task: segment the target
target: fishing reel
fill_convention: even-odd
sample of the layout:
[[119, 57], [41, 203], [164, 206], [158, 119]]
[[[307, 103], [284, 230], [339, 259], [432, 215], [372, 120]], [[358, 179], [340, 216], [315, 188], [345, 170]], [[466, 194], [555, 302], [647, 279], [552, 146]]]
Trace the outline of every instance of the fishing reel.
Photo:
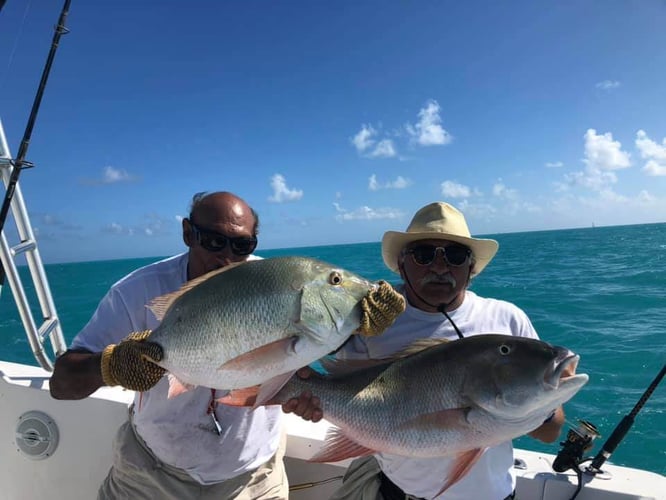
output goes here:
[[584, 420], [579, 420], [579, 426], [576, 428], [570, 428], [567, 434], [566, 440], [561, 443], [562, 448], [553, 462], [552, 467], [555, 472], [564, 472], [569, 469], [579, 470], [579, 465], [583, 460], [583, 454], [587, 451], [592, 448], [592, 441], [600, 435], [593, 424]]

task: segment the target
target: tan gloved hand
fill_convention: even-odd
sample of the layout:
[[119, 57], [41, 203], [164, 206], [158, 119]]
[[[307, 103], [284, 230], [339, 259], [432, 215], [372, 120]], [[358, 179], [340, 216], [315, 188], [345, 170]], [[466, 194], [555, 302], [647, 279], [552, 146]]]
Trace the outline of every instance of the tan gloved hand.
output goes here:
[[151, 333], [150, 329], [145, 331], [132, 333], [118, 344], [111, 344], [104, 349], [101, 360], [101, 372], [104, 383], [109, 386], [120, 385], [128, 389], [138, 391], [146, 391], [153, 387], [167, 371], [152, 361], [160, 361], [163, 357], [163, 350], [159, 344], [145, 340]]
[[405, 309], [405, 301], [403, 296], [399, 293], [386, 281], [380, 281], [378, 287], [370, 292], [363, 298], [361, 303], [362, 311], [361, 323], [357, 333], [367, 336], [373, 336], [378, 335], [388, 328]]

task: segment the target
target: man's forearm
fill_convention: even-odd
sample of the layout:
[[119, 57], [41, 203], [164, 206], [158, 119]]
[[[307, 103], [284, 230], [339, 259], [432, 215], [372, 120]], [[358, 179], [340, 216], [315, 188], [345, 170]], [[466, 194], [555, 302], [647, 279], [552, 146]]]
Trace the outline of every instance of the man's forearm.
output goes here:
[[104, 384], [101, 373], [101, 353], [97, 353], [74, 351], [68, 351], [57, 359], [55, 365], [54, 372], [50, 380], [50, 391], [52, 396], [56, 399], [83, 399], [91, 394]]
[[527, 435], [546, 443], [551, 443], [557, 440], [560, 434], [565, 421], [565, 416], [562, 407], [558, 407], [552, 417], [536, 429]]

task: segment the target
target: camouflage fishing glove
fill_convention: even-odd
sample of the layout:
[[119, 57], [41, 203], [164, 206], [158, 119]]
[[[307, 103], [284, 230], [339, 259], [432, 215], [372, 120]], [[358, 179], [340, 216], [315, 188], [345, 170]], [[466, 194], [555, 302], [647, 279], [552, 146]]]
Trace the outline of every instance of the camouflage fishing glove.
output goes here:
[[146, 391], [153, 387], [167, 371], [152, 361], [160, 361], [163, 357], [163, 351], [159, 344], [145, 340], [152, 331], [148, 330], [145, 331], [132, 333], [118, 344], [111, 344], [104, 349], [101, 360], [101, 367], [102, 377], [105, 384], [111, 386], [119, 385], [131, 390], [140, 391]]
[[402, 313], [405, 309], [405, 301], [403, 296], [399, 293], [386, 281], [380, 281], [379, 285], [376, 289], [369, 292], [361, 301], [362, 312], [361, 323], [357, 333], [367, 336], [372, 336], [379, 335], [394, 322], [398, 315]]

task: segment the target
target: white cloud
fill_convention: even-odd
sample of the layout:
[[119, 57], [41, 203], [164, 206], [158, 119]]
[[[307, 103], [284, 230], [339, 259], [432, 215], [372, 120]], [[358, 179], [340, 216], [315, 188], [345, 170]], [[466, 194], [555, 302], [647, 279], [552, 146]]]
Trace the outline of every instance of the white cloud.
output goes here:
[[375, 173], [369, 179], [368, 189], [372, 191], [376, 191], [382, 189], [402, 189], [406, 188], [412, 184], [412, 180], [399, 176], [393, 181], [388, 181], [383, 184], [378, 183]]
[[637, 132], [635, 144], [640, 153], [642, 158], [648, 160], [641, 170], [650, 176], [666, 176], [666, 138], [662, 139], [662, 144], [652, 141], [642, 129]]
[[360, 131], [350, 140], [360, 155], [370, 158], [389, 158], [397, 155], [396, 149], [391, 139], [384, 139], [377, 141], [374, 139], [378, 134], [377, 130], [370, 125], [363, 124]]
[[371, 125], [367, 125], [363, 124], [360, 131], [351, 139], [352, 144], [354, 145], [359, 153], [363, 153], [372, 146], [376, 142], [371, 138], [377, 135], [376, 131]]
[[564, 179], [569, 186], [578, 186], [595, 191], [602, 192], [617, 182], [618, 178], [614, 171], [630, 167], [631, 165], [630, 155], [621, 149], [621, 142], [613, 140], [611, 132], [600, 135], [593, 129], [588, 129], [585, 135], [585, 148], [583, 162], [586, 166], [585, 170], [565, 174]]
[[612, 134], [609, 132], [598, 136], [595, 129], [588, 129], [585, 135], [585, 157], [584, 162], [591, 168], [601, 170], [616, 170], [631, 167], [630, 154], [621, 150], [621, 142], [613, 140]]
[[339, 222], [355, 220], [370, 220], [395, 219], [403, 217], [403, 214], [400, 210], [391, 208], [382, 208], [376, 209], [366, 206], [360, 207], [353, 211], [351, 211], [344, 209], [337, 203], [333, 203], [337, 213], [335, 219]]
[[111, 166], [105, 167], [101, 182], [104, 184], [110, 184], [114, 183], [132, 181], [133, 177], [129, 174], [125, 170], [117, 169]]
[[648, 191], [644, 190], [640, 191], [637, 198], [639, 202], [644, 203], [651, 203], [655, 201], [655, 199]]
[[269, 202], [279, 203], [298, 200], [302, 198], [303, 194], [303, 190], [290, 189], [287, 187], [286, 180], [281, 174], [276, 174], [271, 177], [271, 186], [273, 190], [273, 195], [268, 198]]
[[81, 179], [81, 183], [85, 185], [107, 185], [125, 182], [133, 182], [137, 180], [137, 178], [129, 173], [125, 170], [116, 168], [112, 166], [106, 166], [103, 170], [101, 177], [93, 179]]
[[494, 196], [508, 200], [517, 200], [517, 191], [513, 189], [507, 188], [505, 184], [500, 180], [493, 185], [492, 191]]
[[104, 226], [102, 229], [103, 232], [115, 234], [129, 234], [129, 235], [133, 234], [129, 228], [126, 228], [121, 225], [117, 223], [113, 222]]
[[611, 90], [618, 88], [622, 84], [618, 81], [614, 80], [606, 80], [596, 83], [595, 87], [599, 89], [608, 91]]
[[441, 108], [436, 100], [429, 100], [424, 108], [421, 109], [418, 114], [419, 120], [415, 125], [407, 124], [405, 127], [414, 142], [422, 146], [444, 145], [450, 143], [452, 139], [450, 134], [441, 126], [441, 118], [439, 114]]
[[471, 194], [471, 189], [467, 186], [451, 181], [443, 181], [440, 186], [442, 195], [446, 197], [453, 198], [468, 198]]
[[549, 162], [545, 163], [545, 166], [548, 168], [560, 168], [564, 166], [563, 162], [559, 161], [555, 161], [557, 162]]
[[397, 154], [393, 143], [391, 139], [382, 139], [376, 146], [373, 151], [368, 154], [369, 157], [374, 158], [380, 157], [387, 158], [393, 157]]

